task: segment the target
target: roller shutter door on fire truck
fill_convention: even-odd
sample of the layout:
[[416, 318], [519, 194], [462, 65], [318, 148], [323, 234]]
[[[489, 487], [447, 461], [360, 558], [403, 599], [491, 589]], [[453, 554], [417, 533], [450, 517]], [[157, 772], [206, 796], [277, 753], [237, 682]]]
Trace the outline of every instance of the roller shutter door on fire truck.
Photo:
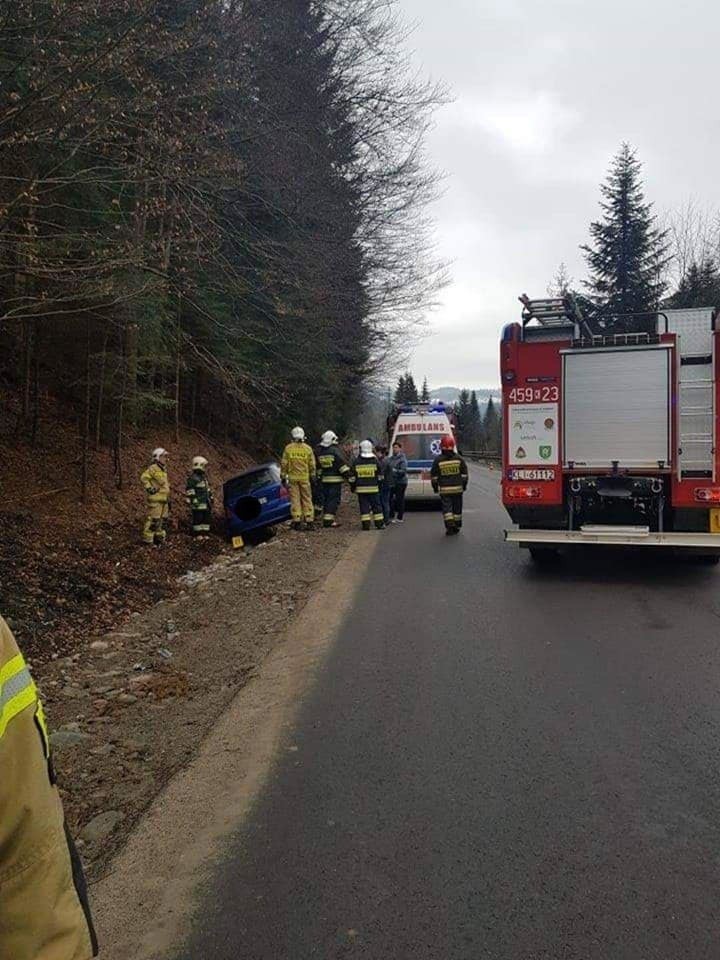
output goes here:
[[595, 349], [563, 352], [563, 459], [565, 466], [608, 468], [616, 461], [621, 468], [657, 468], [659, 461], [668, 466], [671, 462], [671, 352], [669, 348], [659, 347]]

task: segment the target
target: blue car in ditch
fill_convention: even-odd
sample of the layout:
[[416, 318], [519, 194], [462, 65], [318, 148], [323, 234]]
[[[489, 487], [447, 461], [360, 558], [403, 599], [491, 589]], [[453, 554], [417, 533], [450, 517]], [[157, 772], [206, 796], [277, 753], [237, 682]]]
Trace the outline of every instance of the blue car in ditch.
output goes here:
[[253, 467], [224, 483], [223, 490], [227, 533], [230, 539], [243, 538], [256, 532], [290, 520], [290, 502], [288, 489], [282, 484], [280, 466], [275, 462], [268, 462]]

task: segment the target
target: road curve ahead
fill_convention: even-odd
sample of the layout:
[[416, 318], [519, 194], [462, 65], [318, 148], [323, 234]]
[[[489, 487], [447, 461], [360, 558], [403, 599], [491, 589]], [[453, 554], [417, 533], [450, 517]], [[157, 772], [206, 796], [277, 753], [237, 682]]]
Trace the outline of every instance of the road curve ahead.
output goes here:
[[378, 960], [712, 960], [720, 956], [720, 574], [689, 563], [624, 554], [586, 555], [547, 572], [534, 569], [527, 555], [502, 542], [497, 475], [476, 467], [467, 499], [466, 528], [460, 538], [445, 538], [438, 513], [411, 513], [404, 525], [376, 535], [383, 538], [357, 603], [277, 763], [270, 785], [202, 894], [194, 933], [177, 960], [301, 960], [363, 957]]

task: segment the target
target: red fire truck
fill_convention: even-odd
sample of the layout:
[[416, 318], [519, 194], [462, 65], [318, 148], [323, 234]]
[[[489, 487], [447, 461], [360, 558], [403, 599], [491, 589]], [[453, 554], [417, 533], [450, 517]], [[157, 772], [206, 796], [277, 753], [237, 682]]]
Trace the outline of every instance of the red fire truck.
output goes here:
[[[505, 539], [527, 548], [537, 562], [553, 557], [562, 546], [603, 544], [678, 549], [695, 555], [712, 564], [720, 559], [720, 326], [714, 309], [667, 310], [649, 318], [615, 318], [601, 330], [589, 328], [573, 298], [532, 301], [523, 295], [521, 322], [508, 324], [503, 330], [500, 355], [503, 396], [503, 502], [516, 528], [505, 531]], [[641, 325], [646, 332], [617, 332]]]

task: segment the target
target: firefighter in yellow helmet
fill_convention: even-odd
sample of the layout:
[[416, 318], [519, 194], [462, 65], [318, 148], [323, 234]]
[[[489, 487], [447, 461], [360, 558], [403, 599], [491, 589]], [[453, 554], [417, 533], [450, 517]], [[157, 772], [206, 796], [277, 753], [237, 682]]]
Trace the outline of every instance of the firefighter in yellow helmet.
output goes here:
[[147, 513], [143, 533], [143, 541], [149, 545], [159, 545], [165, 542], [167, 534], [166, 527], [170, 503], [170, 487], [167, 469], [168, 452], [162, 448], [156, 448], [152, 454], [152, 461], [150, 465], [141, 475], [141, 481], [147, 496]]
[[314, 451], [305, 441], [305, 431], [300, 427], [294, 427], [291, 433], [292, 440], [286, 447], [282, 456], [281, 469], [283, 481], [288, 483], [290, 492], [292, 525], [295, 530], [301, 529], [303, 518], [309, 530], [314, 529], [314, 508], [312, 492], [312, 482], [316, 475], [316, 464]]
[[25, 662], [5, 621], [0, 616], [0, 957], [10, 960], [88, 960], [97, 955], [97, 944], [88, 906], [86, 887], [80, 860], [68, 833], [51, 763], [48, 737], [41, 703]]

